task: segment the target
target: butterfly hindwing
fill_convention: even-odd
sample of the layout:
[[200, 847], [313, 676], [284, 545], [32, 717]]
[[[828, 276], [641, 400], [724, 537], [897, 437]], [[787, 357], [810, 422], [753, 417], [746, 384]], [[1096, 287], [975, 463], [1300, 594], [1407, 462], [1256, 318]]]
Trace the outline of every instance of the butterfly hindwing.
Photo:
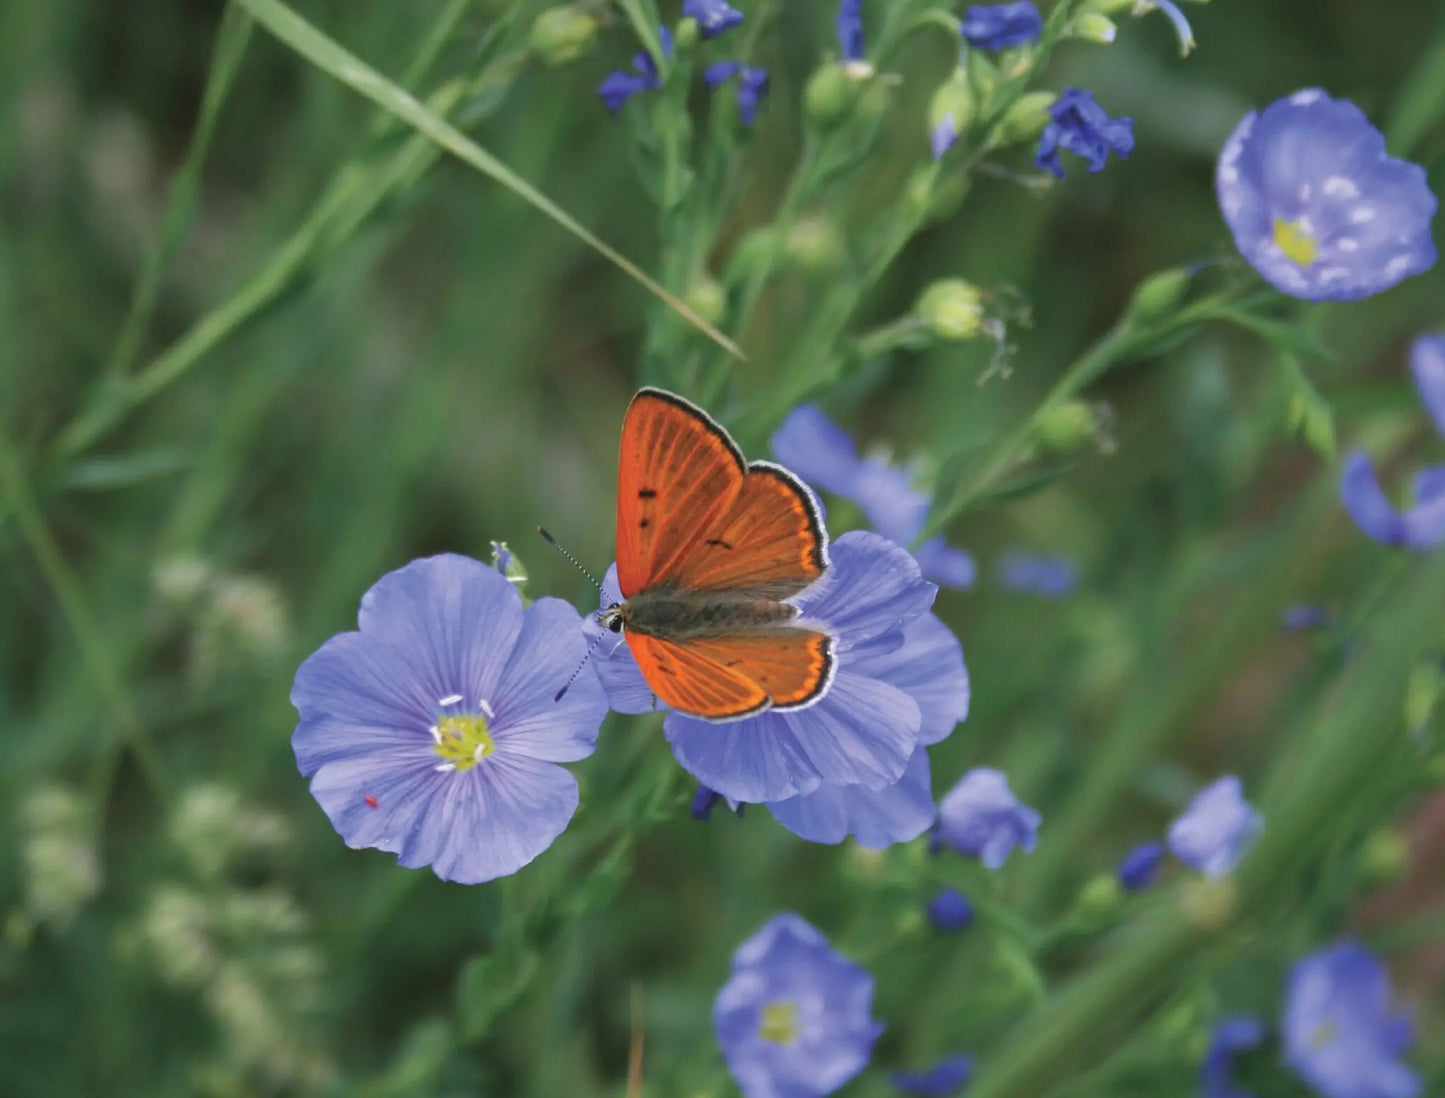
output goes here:
[[617, 528], [618, 583], [624, 597], [674, 579], [676, 571], [688, 561], [698, 540], [730, 511], [748, 475], [742, 454], [725, 431], [701, 410], [671, 393], [644, 388], [632, 399], [624, 419], [620, 449]]
[[756, 633], [697, 638], [678, 643], [634, 632], [627, 633], [627, 642], [647, 682], [663, 702], [676, 709], [712, 720], [736, 719], [770, 708], [784, 710], [805, 707], [820, 697], [831, 681], [834, 667], [831, 640], [826, 634], [799, 627], [779, 627]]

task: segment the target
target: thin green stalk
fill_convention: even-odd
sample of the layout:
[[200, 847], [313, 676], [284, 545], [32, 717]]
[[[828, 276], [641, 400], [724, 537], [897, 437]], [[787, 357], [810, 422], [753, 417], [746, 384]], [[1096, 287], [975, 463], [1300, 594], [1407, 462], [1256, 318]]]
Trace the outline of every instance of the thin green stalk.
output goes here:
[[144, 775], [161, 801], [169, 800], [171, 786], [165, 779], [164, 765], [139, 718], [133, 698], [124, 683], [122, 672], [111, 658], [104, 629], [92, 609], [80, 581], [65, 560], [29, 488], [22, 466], [7, 433], [0, 429], [0, 480], [24, 539], [51, 588], [80, 649], [82, 661], [106, 708], [107, 721], [116, 731], [113, 743], [104, 745], [96, 756], [98, 789], [107, 788], [110, 769], [105, 762], [112, 757], [115, 743], [133, 747]]
[[147, 256], [106, 371], [111, 379], [120, 379], [129, 372], [154, 312], [163, 271], [184, 238], [194, 216], [200, 185], [200, 176], [222, 108], [232, 88], [250, 39], [253, 22], [235, 3], [228, 3], [218, 32], [197, 121], [185, 159], [169, 191], [158, 238]]

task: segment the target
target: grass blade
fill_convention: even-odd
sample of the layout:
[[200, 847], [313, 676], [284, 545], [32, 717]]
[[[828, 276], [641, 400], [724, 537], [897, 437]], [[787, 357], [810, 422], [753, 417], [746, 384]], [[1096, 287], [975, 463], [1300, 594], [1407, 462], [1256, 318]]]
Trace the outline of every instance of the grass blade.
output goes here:
[[261, 26], [322, 71], [343, 83], [402, 120], [481, 173], [501, 184], [612, 262], [720, 346], [739, 358], [743, 357], [737, 346], [646, 274], [642, 269], [595, 235], [526, 180], [429, 109], [409, 93], [361, 61], [278, 0], [239, 0]]

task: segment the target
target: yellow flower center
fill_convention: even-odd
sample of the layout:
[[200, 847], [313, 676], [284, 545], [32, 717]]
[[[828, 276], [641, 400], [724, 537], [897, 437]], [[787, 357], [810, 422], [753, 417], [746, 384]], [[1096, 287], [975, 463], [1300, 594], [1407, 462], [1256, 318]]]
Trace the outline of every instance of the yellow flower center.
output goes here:
[[[435, 743], [435, 752], [445, 761], [437, 766], [438, 770], [463, 771], [471, 768], [494, 751], [494, 743], [489, 733], [487, 720], [491, 708], [482, 702], [481, 712], [440, 715], [431, 730]], [[461, 701], [458, 696], [443, 702]]]
[[1276, 217], [1273, 221], [1273, 233], [1275, 242], [1286, 256], [1302, 268], [1308, 267], [1318, 258], [1319, 248], [1313, 236], [1300, 222], [1288, 222]]
[[766, 1004], [763, 1008], [758, 1034], [764, 1039], [785, 1046], [790, 1045], [796, 1040], [798, 1033], [797, 1005], [793, 1001], [782, 1000]]
[[1318, 1051], [1327, 1047], [1335, 1041], [1338, 1035], [1338, 1025], [1333, 1021], [1325, 1021], [1316, 1026], [1309, 1036], [1308, 1045], [1311, 1050]]

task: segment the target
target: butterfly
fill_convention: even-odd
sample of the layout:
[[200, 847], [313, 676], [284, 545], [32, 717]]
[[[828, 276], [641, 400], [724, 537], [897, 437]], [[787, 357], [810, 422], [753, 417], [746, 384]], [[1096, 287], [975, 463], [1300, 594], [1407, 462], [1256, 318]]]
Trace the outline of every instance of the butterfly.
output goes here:
[[818, 579], [828, 566], [827, 535], [813, 494], [792, 472], [766, 461], [748, 462], [726, 430], [701, 409], [671, 392], [645, 387], [634, 396], [623, 419], [620, 447], [616, 546], [618, 583], [623, 599], [600, 612], [600, 624], [622, 634], [654, 696], [678, 711], [717, 721], [740, 719], [768, 709], [797, 710], [818, 701], [830, 685], [836, 668], [831, 636], [797, 621], [799, 608], [785, 601]]

